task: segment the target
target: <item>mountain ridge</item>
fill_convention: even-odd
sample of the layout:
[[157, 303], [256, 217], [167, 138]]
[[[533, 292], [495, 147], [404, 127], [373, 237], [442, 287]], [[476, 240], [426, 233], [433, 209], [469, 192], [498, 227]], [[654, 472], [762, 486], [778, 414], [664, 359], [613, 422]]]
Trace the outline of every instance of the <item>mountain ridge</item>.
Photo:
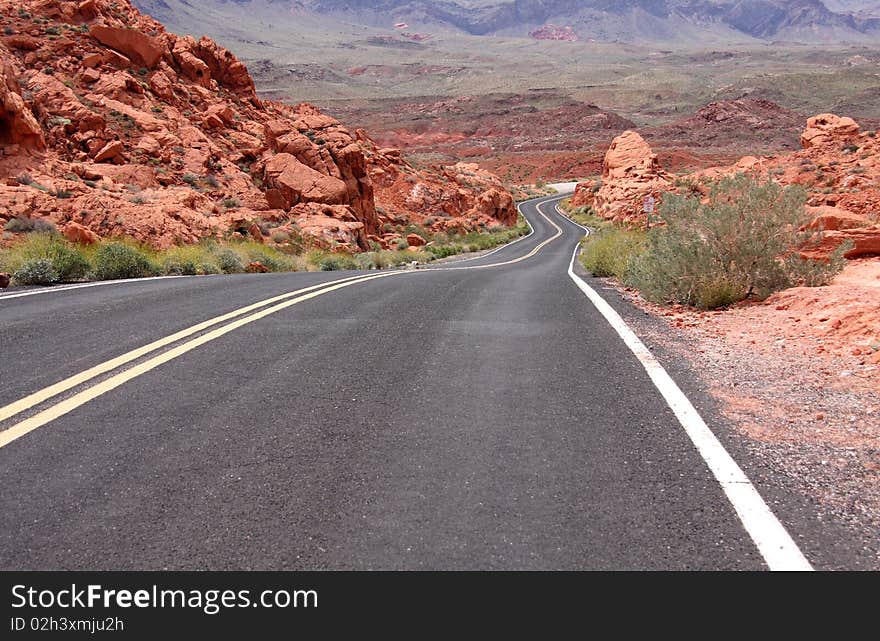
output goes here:
[[[500, 35], [525, 37], [532, 31], [550, 23], [570, 26], [581, 39], [632, 42], [642, 40], [674, 41], [678, 38], [687, 39], [689, 31], [728, 32], [728, 37], [805, 42], [820, 40], [856, 41], [880, 35], [880, 12], [876, 3], [835, 1], [831, 8], [822, 0], [624, 0], [617, 2], [606, 0], [443, 0], [439, 2], [408, 0], [271, 0], [268, 4], [299, 13], [309, 13], [372, 26], [390, 26], [395, 23], [403, 23], [413, 27], [451, 29], [477, 36]], [[174, 0], [137, 0], [135, 5], [165, 20], [174, 21]], [[261, 4], [246, 0], [215, 0], [214, 4], [248, 5], [259, 11]]]

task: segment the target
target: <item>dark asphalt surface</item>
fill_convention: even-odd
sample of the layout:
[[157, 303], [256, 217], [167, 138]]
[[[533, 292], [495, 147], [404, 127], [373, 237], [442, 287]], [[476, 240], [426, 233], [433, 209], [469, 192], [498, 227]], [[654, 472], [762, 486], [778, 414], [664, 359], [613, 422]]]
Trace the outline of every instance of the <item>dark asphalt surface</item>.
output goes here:
[[[761, 569], [765, 565], [715, 480], [635, 357], [565, 273], [582, 230], [545, 208], [565, 234], [522, 262], [492, 268], [420, 270], [362, 283], [309, 300], [243, 327], [135, 379], [0, 449], [0, 569]], [[352, 275], [336, 272], [211, 277], [133, 282], [1, 301], [0, 406], [134, 348], [204, 320], [275, 295]], [[494, 263], [522, 256], [556, 232], [531, 202], [522, 208], [536, 229], [531, 237], [463, 267]], [[797, 541], [811, 533], [791, 531]]]

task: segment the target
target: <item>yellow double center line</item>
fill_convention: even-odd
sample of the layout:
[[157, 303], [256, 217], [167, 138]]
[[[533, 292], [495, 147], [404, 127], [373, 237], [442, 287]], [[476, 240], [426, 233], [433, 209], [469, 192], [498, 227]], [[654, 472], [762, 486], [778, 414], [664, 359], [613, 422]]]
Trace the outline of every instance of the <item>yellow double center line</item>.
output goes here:
[[367, 281], [395, 275], [402, 272], [390, 272], [378, 275], [352, 277], [313, 286], [271, 298], [208, 320], [121, 355], [43, 389], [19, 400], [0, 408], [0, 421], [5, 420], [121, 366], [136, 360], [150, 353], [209, 328], [279, 301], [285, 301], [213, 330], [113, 376], [46, 409], [0, 432], [0, 448], [136, 377], [232, 331], [276, 312], [326, 293]]
[[292, 306], [333, 291], [369, 281], [396, 275], [440, 271], [480, 269], [518, 263], [535, 255], [545, 246], [562, 235], [562, 230], [538, 207], [538, 211], [557, 231], [555, 235], [539, 244], [530, 252], [520, 257], [506, 261], [484, 265], [446, 268], [442, 270], [424, 270], [417, 272], [390, 272], [367, 276], [356, 276], [320, 284], [279, 295], [210, 319], [155, 341], [88, 369], [0, 408], [0, 423], [116, 369], [193, 335], [230, 320], [237, 319], [170, 349], [114, 375], [15, 424], [0, 433], [0, 448], [135, 378], [200, 346], [217, 339], [237, 329]]

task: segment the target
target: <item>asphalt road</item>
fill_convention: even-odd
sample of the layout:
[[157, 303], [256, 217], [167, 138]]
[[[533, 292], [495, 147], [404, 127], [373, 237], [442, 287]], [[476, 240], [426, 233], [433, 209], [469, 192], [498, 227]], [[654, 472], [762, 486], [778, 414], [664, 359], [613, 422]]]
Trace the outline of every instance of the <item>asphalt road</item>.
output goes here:
[[[536, 230], [530, 237], [483, 258], [358, 282], [294, 304], [230, 330], [97, 395], [0, 448], [0, 569], [762, 569], [765, 563], [706, 464], [637, 359], [565, 272], [583, 231], [545, 207], [560, 232], [530, 202], [522, 208]], [[128, 282], [0, 300], [0, 406], [197, 323], [285, 293], [360, 274], [335, 272], [201, 277]], [[69, 399], [89, 396], [97, 383], [211, 331], [206, 329], [90, 380], [0, 423], [3, 430]]]

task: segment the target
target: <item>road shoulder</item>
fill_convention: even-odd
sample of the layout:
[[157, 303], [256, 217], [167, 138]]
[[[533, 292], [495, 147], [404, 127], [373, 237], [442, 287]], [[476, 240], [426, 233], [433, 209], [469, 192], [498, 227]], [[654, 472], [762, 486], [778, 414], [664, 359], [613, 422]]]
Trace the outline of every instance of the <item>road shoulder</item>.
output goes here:
[[[794, 447], [789, 443], [757, 440], [730, 409], [727, 397], [721, 393], [724, 381], [735, 384], [744, 370], [753, 382], [779, 375], [776, 371], [762, 369], [760, 363], [729, 354], [728, 362], [713, 360], [714, 353], [700, 338], [669, 323], [667, 319], [635, 304], [635, 296], [605, 279], [594, 278], [576, 262], [575, 273], [589, 283], [621, 316], [661, 363], [688, 397], [718, 438], [744, 471], [809, 559], [817, 569], [880, 569], [880, 529], [875, 516], [853, 495], [849, 503], [828, 499], [828, 490], [850, 487], [848, 494], [858, 493], [860, 485], [847, 480], [847, 471], [820, 462], [828, 456], [827, 450], [808, 446]], [[762, 411], [772, 414], [774, 408], [771, 399], [762, 399]], [[740, 365], [730, 378], [718, 373], [728, 373], [732, 359]]]

